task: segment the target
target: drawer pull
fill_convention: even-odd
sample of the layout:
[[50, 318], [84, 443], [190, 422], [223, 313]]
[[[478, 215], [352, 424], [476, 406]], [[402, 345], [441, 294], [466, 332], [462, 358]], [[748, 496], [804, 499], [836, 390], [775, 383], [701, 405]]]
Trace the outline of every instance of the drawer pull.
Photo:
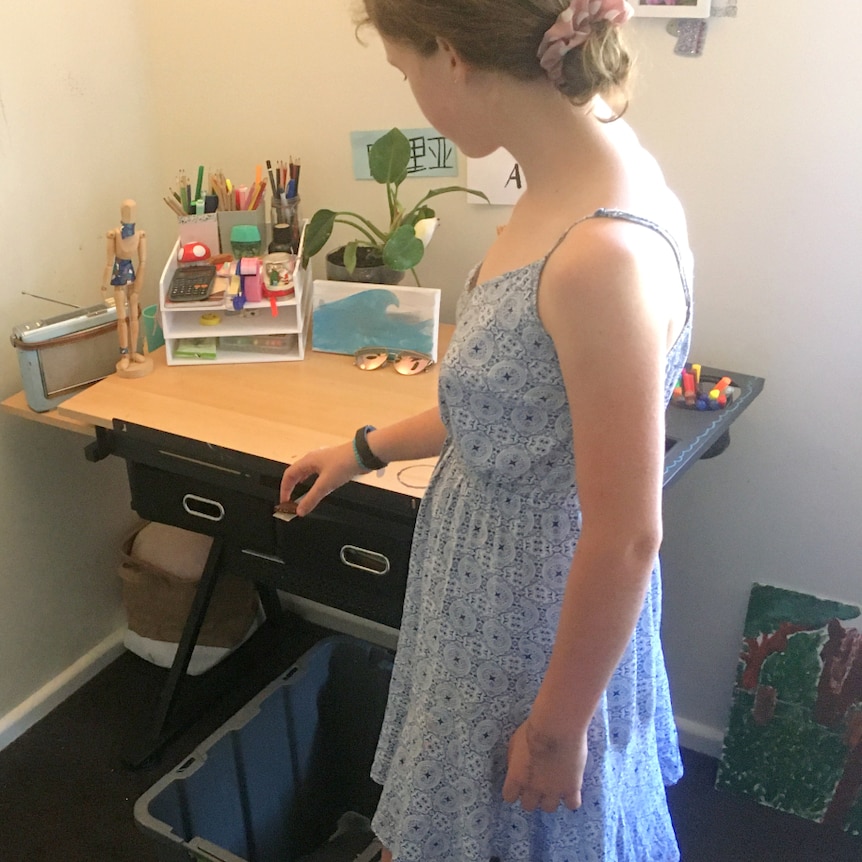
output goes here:
[[346, 545], [341, 548], [340, 559], [347, 566], [379, 576], [386, 575], [390, 570], [390, 561], [385, 555], [350, 545]]
[[193, 516], [217, 522], [222, 520], [226, 514], [224, 508], [219, 502], [191, 494], [185, 494], [182, 500], [182, 504], [185, 511], [189, 514]]

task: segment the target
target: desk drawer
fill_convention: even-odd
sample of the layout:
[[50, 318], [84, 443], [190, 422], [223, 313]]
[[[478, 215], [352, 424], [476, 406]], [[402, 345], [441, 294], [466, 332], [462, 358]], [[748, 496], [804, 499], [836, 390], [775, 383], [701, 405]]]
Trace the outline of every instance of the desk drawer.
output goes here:
[[[276, 568], [279, 588], [323, 604], [394, 627], [400, 624], [413, 531], [413, 522], [345, 509], [333, 504], [322, 504], [311, 515], [286, 522], [276, 519], [277, 556], [283, 563]], [[246, 555], [254, 548], [245, 548]]]
[[234, 543], [253, 546], [271, 554], [276, 551], [274, 526], [272, 517], [273, 503], [265, 499], [196, 478], [134, 462], [127, 462], [132, 500], [132, 507], [142, 518], [179, 527], [204, 534], [223, 537]]

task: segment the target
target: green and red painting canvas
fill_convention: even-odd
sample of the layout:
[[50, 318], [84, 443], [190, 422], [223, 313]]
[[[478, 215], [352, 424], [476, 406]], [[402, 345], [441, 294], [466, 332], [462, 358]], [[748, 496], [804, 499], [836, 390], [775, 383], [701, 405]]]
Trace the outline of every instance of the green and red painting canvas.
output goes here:
[[750, 596], [730, 717], [716, 782], [717, 789], [745, 794], [765, 805], [819, 822], [828, 823], [855, 834], [862, 834], [862, 634], [856, 626], [862, 626], [861, 607], [772, 586], [754, 584]]

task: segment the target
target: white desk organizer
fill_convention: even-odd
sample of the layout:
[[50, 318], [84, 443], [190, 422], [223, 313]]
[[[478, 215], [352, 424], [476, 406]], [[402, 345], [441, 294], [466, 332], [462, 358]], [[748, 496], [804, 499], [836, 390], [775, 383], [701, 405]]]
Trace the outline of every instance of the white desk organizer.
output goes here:
[[[178, 239], [160, 277], [159, 304], [168, 365], [202, 365], [207, 364], [294, 361], [304, 358], [311, 314], [312, 279], [310, 270], [298, 266], [294, 276], [295, 292], [293, 296], [276, 298], [277, 315], [273, 315], [270, 299], [266, 298], [258, 302], [246, 302], [241, 312], [235, 311], [227, 290], [222, 300], [168, 302], [167, 297], [172, 277], [177, 268]], [[198, 356], [188, 355], [188, 346], [192, 339], [214, 339], [216, 346], [214, 355], [203, 348]], [[205, 314], [209, 323], [201, 322]]]

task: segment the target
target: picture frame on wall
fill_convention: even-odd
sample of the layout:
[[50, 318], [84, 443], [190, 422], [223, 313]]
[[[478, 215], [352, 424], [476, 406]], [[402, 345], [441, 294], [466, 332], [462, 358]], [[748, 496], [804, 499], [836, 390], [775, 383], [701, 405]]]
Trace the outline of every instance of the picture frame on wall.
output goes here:
[[709, 18], [711, 0], [630, 0], [635, 16], [640, 17], [687, 18]]

